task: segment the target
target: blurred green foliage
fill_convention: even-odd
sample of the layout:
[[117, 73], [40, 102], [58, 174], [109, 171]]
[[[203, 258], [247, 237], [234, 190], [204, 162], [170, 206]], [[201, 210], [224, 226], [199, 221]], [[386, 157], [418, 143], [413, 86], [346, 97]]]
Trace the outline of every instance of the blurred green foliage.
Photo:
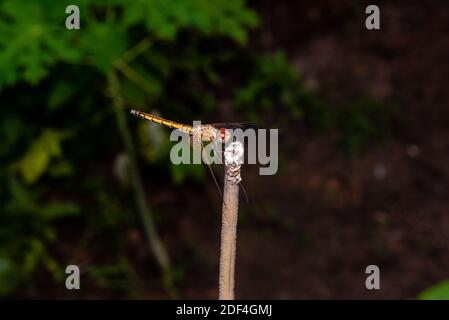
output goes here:
[[44, 203], [40, 200], [42, 193], [41, 189], [33, 190], [27, 188], [15, 179], [11, 179], [8, 186], [9, 199], [2, 199], [2, 211], [0, 217], [0, 223], [2, 227], [0, 231], [0, 281], [0, 294], [6, 294], [28, 281], [32, 281], [32, 275], [37, 267], [42, 266], [56, 279], [61, 279], [62, 273], [58, 264], [50, 255], [46, 248], [46, 244], [56, 242], [57, 234], [51, 223], [63, 217], [77, 216], [80, 210], [77, 204], [69, 202], [51, 201]]
[[[120, 147], [113, 121], [109, 105], [104, 77], [108, 71], [118, 69], [123, 75], [122, 88], [126, 103], [144, 109], [146, 105], [157, 105], [167, 114], [179, 113], [190, 116], [183, 97], [172, 97], [171, 85], [181, 79], [185, 88], [191, 87], [189, 77], [204, 73], [213, 78], [210, 64], [213, 59], [199, 44], [211, 38], [234, 41], [237, 45], [246, 43], [248, 28], [256, 26], [258, 22], [256, 14], [246, 8], [243, 1], [180, 0], [176, 1], [101, 1], [87, 0], [77, 1], [81, 15], [81, 30], [66, 30], [65, 25], [65, 9], [71, 1], [39, 1], [8, 0], [0, 2], [0, 87], [2, 99], [0, 137], [1, 168], [0, 173], [0, 197], [2, 206], [0, 217], [0, 294], [5, 295], [24, 285], [38, 268], [45, 267], [53, 274], [61, 276], [60, 269], [46, 247], [58, 239], [54, 222], [81, 212], [97, 232], [114, 229], [120, 225], [134, 223], [120, 199], [113, 195], [119, 190], [109, 187], [102, 177], [101, 162]], [[198, 167], [193, 169], [187, 166], [167, 168], [168, 147], [164, 133], [158, 136], [145, 124], [140, 124], [140, 134], [144, 159], [156, 166], [166, 165], [163, 171], [171, 172], [174, 182], [181, 183], [190, 177], [201, 180], [202, 172]], [[193, 91], [187, 99], [194, 103], [199, 102], [210, 110], [214, 103], [212, 96]], [[113, 267], [94, 270], [91, 276], [103, 278], [104, 274], [116, 273]], [[78, 204], [73, 203], [69, 198], [85, 198]], [[117, 270], [127, 269], [122, 263]]]
[[318, 93], [308, 89], [304, 86], [298, 73], [288, 61], [282, 51], [274, 54], [265, 54], [247, 57], [243, 73], [248, 76], [236, 90], [235, 101], [236, 106], [252, 120], [257, 122], [261, 115], [273, 113], [280, 114], [285, 118], [293, 120], [303, 119], [305, 124], [319, 132], [324, 132], [334, 136], [336, 141], [350, 155], [358, 154], [371, 141], [382, 141], [390, 135], [390, 125], [393, 113], [391, 107], [369, 99], [365, 97], [358, 97], [347, 104], [336, 106], [330, 104]]
[[[182, 121], [194, 119], [198, 115], [206, 116], [217, 109], [217, 101], [223, 97], [221, 92], [226, 81], [233, 83], [231, 93], [232, 102], [247, 118], [259, 120], [262, 113], [278, 112], [288, 119], [303, 119], [314, 127], [327, 130], [337, 130], [347, 137], [349, 149], [357, 150], [371, 137], [377, 135], [379, 126], [385, 119], [377, 119], [377, 109], [362, 103], [337, 114], [318, 94], [305, 89], [297, 73], [282, 53], [268, 54], [255, 53], [245, 45], [248, 40], [248, 31], [259, 24], [258, 17], [242, 0], [183, 0], [169, 1], [77, 0], [81, 15], [81, 30], [65, 29], [65, 7], [73, 3], [67, 0], [52, 1], [3, 0], [0, 4], [0, 93], [1, 97], [0, 120], [0, 295], [8, 295], [17, 290], [24, 294], [36, 270], [45, 269], [55, 280], [62, 277], [61, 267], [53, 256], [50, 244], [56, 243], [59, 237], [55, 227], [57, 223], [77, 219], [87, 223], [94, 232], [112, 232], [135, 223], [130, 214], [129, 193], [121, 173], [126, 165], [116, 159], [122, 149], [110, 101], [111, 93], [106, 84], [106, 74], [112, 71], [120, 73], [120, 85], [126, 105]], [[176, 184], [201, 180], [205, 175], [202, 166], [171, 166], [168, 161], [169, 151], [167, 132], [159, 126], [139, 122], [134, 131], [141, 151], [138, 157], [160, 175], [167, 176]], [[103, 287], [108, 279], [133, 273], [126, 260], [120, 260], [117, 265], [94, 268], [91, 274]], [[120, 279], [114, 287], [126, 289]], [[120, 178], [118, 183], [110, 173], [114, 171]]]
[[[11, 168], [18, 170], [24, 182], [28, 184], [32, 184], [38, 180], [44, 172], [46, 172], [50, 165], [50, 161], [54, 158], [61, 157], [62, 153], [61, 148], [61, 142], [63, 135], [59, 132], [49, 129], [44, 129], [41, 135], [35, 139], [24, 155], [16, 162], [12, 164]], [[63, 168], [57, 171], [59, 172], [70, 171]]]
[[[243, 1], [217, 1], [213, 3], [207, 0], [151, 1], [101, 1], [85, 0], [77, 2], [81, 13], [81, 30], [68, 31], [65, 27], [65, 9], [69, 1], [44, 1], [36, 2], [7, 0], [0, 3], [0, 88], [2, 96], [1, 123], [1, 212], [0, 280], [1, 294], [7, 294], [30, 277], [41, 264], [56, 273], [57, 265], [47, 251], [47, 245], [57, 239], [53, 221], [80, 213], [79, 206], [63, 199], [73, 191], [72, 186], [77, 185], [75, 197], [85, 197], [95, 185], [93, 195], [81, 202], [93, 218], [97, 230], [108, 230], [124, 223], [123, 216], [129, 216], [120, 201], [112, 195], [116, 191], [106, 187], [105, 180], [94, 178], [100, 174], [91, 164], [101, 160], [101, 156], [92, 160], [93, 155], [108, 154], [117, 150], [115, 128], [108, 119], [112, 116], [110, 110], [100, 106], [109, 104], [105, 95], [106, 86], [99, 81], [112, 69], [118, 68], [123, 75], [122, 90], [128, 104], [138, 105], [142, 110], [147, 105], [159, 105], [168, 115], [185, 109], [185, 96], [171, 98], [170, 86], [180, 78], [188, 88], [191, 76], [206, 74], [209, 79], [214, 77], [211, 65], [213, 58], [199, 44], [211, 38], [228, 39], [238, 44], [246, 43], [248, 28], [256, 26], [258, 22], [256, 14], [246, 8]], [[164, 134], [157, 136], [149, 129], [148, 124], [140, 124], [140, 135], [145, 159], [157, 167], [163, 164], [168, 156], [168, 148]], [[191, 176], [201, 180], [202, 172], [198, 167], [170, 167], [174, 182], [181, 183]], [[187, 99], [211, 109], [214, 103], [212, 96], [195, 91]], [[85, 183], [81, 184], [77, 178], [79, 174], [86, 175]]]
[[236, 91], [236, 105], [244, 109], [249, 112], [252, 119], [257, 120], [257, 116], [262, 111], [259, 109], [268, 109], [276, 106], [280, 106], [286, 109], [288, 114], [297, 120], [302, 114], [302, 107], [301, 84], [297, 72], [288, 62], [284, 54], [279, 52], [275, 54], [258, 56], [254, 59], [253, 70], [249, 70], [247, 74], [251, 77]]
[[427, 289], [418, 296], [418, 299], [423, 300], [449, 300], [449, 280], [447, 280], [440, 283]]
[[93, 279], [98, 287], [114, 291], [125, 292], [131, 294], [137, 284], [138, 278], [137, 274], [128, 260], [124, 257], [120, 257], [116, 263], [105, 265], [100, 265], [91, 267], [88, 272], [88, 276]]
[[347, 105], [343, 107], [336, 117], [337, 119], [336, 124], [340, 132], [340, 143], [349, 154], [354, 155], [360, 152], [371, 140], [384, 141], [390, 136], [391, 132], [390, 127], [393, 111], [392, 107], [364, 98], [360, 98], [353, 101]]

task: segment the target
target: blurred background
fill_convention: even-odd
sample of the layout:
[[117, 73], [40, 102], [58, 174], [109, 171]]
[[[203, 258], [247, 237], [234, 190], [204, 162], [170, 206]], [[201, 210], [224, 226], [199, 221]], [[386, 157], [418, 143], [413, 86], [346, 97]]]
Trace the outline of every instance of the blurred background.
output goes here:
[[[367, 2], [351, 0], [333, 1], [263, 1], [221, 0], [135, 1], [115, 0], [43, 1], [1, 0], [0, 11], [0, 298], [67, 298], [216, 299], [222, 202], [205, 167], [200, 165], [172, 165], [169, 160], [169, 130], [128, 115], [130, 107], [180, 122], [256, 121], [260, 128], [279, 128], [279, 172], [273, 176], [260, 176], [256, 165], [245, 166], [242, 177], [250, 202], [240, 201], [236, 273], [236, 297], [246, 299], [449, 298], [449, 187], [448, 32], [449, 11], [445, 1], [376, 1], [381, 13], [381, 30], [368, 31], [365, 26]], [[73, 263], [81, 268], [81, 290], [65, 289], [65, 267]], [[381, 274], [381, 290], [365, 289], [365, 267], [378, 264]], [[67, 31], [65, 7], [73, 3], [80, 7], [81, 29]], [[222, 167], [214, 168], [222, 182]]]

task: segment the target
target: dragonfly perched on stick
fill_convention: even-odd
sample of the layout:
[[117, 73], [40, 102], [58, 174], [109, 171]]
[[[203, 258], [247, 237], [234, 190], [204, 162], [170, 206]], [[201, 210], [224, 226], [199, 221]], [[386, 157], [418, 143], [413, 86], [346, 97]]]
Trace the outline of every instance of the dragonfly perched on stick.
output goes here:
[[[188, 134], [204, 149], [204, 143], [215, 143], [219, 142], [223, 146], [230, 141], [232, 135], [227, 129], [244, 129], [256, 126], [252, 123], [244, 122], [245, 123], [231, 122], [204, 124], [197, 126], [192, 126], [179, 123], [156, 116], [143, 112], [137, 110], [131, 109], [130, 112], [133, 115], [149, 121], [163, 125], [173, 129], [177, 129]], [[207, 163], [210, 172], [213, 178], [221, 197], [223, 197], [222, 193], [217, 180], [209, 163]], [[242, 185], [241, 186], [247, 199], [247, 195]], [[193, 143], [194, 147], [195, 143]]]

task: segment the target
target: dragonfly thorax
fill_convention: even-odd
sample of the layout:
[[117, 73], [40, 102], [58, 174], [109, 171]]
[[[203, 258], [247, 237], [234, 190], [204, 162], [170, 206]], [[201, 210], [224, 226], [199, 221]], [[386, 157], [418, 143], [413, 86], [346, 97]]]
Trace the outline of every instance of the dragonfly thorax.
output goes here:
[[227, 129], [223, 128], [218, 129], [211, 125], [200, 125], [202, 126], [194, 127], [193, 131], [193, 135], [197, 137], [197, 139], [202, 141], [205, 142], [217, 142], [226, 143], [230, 140], [231, 136], [230, 132]]
[[193, 133], [194, 137], [195, 137], [199, 140], [205, 142], [211, 142], [216, 140], [217, 134], [216, 129], [209, 125], [203, 125], [195, 127], [194, 126]]

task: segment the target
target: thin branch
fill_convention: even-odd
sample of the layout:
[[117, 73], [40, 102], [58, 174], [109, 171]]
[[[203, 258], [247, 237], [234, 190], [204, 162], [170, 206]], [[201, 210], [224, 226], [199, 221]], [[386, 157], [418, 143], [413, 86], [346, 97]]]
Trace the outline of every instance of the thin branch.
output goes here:
[[144, 229], [146, 233], [149, 245], [163, 273], [164, 284], [169, 293], [173, 295], [176, 294], [174, 289], [170, 261], [165, 247], [158, 234], [154, 224], [153, 217], [145, 199], [144, 193], [136, 158], [135, 150], [130, 131], [126, 118], [126, 112], [124, 108], [123, 98], [120, 92], [120, 84], [116, 73], [113, 71], [107, 74], [108, 84], [111, 91], [117, 125], [128, 156], [130, 160], [130, 164], [129, 168], [131, 180], [135, 195], [135, 198], [140, 216], [144, 225]]
[[114, 62], [114, 67], [125, 75], [129, 79], [137, 85], [142, 88], [142, 90], [151, 95], [154, 95], [155, 91], [154, 86], [146, 79], [141, 75], [133, 68], [128, 64], [138, 56], [150, 48], [153, 43], [150, 37], [146, 37], [140, 41], [123, 54], [121, 58], [117, 58]]
[[144, 77], [140, 74], [122, 59], [117, 59], [114, 63], [114, 67], [118, 69], [120, 71], [129, 79], [137, 85], [144, 91], [150, 95], [154, 95], [155, 93], [155, 89], [153, 85]]
[[140, 41], [126, 52], [123, 54], [122, 59], [125, 63], [128, 63], [135, 59], [138, 56], [147, 50], [151, 47], [153, 43], [150, 38], [151, 37], [146, 37]]

